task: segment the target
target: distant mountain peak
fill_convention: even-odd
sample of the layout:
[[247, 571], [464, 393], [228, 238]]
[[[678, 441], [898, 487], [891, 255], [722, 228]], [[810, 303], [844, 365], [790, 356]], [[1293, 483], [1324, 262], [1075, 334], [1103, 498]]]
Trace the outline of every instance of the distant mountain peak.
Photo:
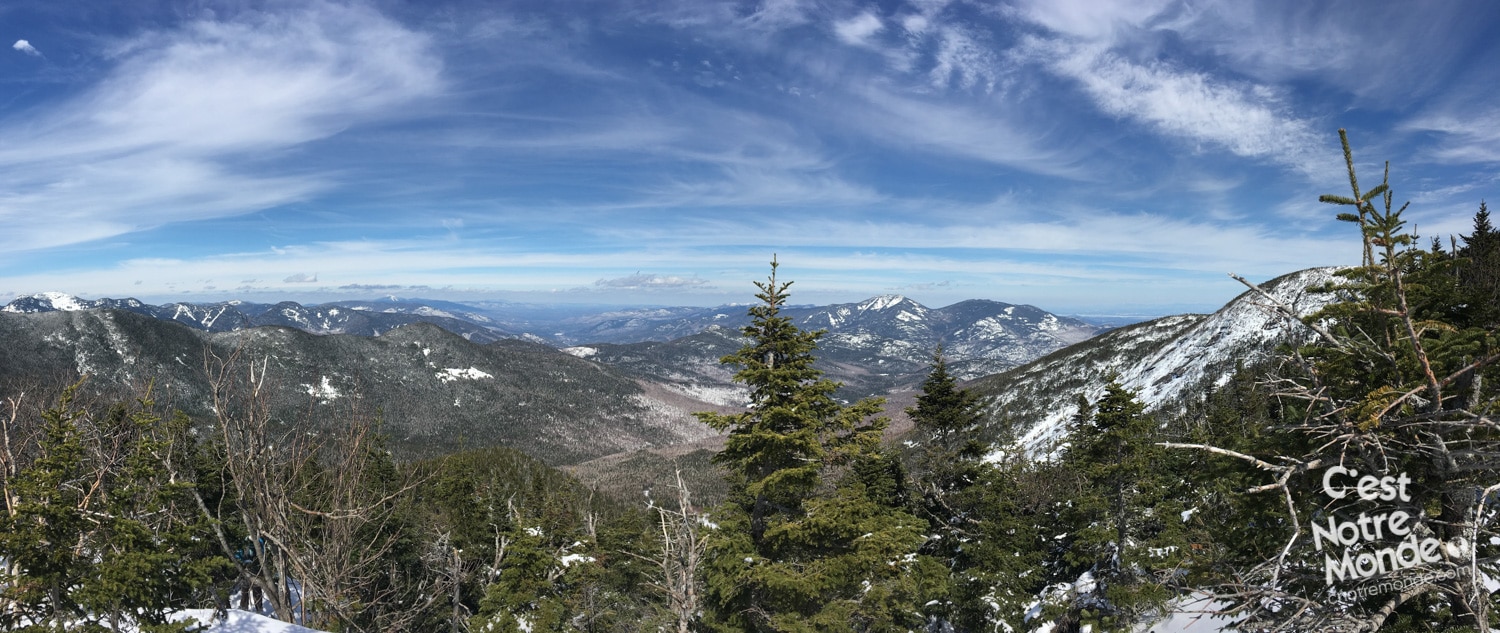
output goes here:
[[907, 303], [915, 304], [915, 302], [899, 294], [883, 294], [866, 300], [858, 304], [856, 308], [862, 311], [882, 311]]
[[81, 311], [96, 307], [94, 302], [85, 301], [71, 295], [60, 292], [40, 292], [28, 296], [18, 297], [0, 310], [13, 313], [22, 313], [52, 311]]

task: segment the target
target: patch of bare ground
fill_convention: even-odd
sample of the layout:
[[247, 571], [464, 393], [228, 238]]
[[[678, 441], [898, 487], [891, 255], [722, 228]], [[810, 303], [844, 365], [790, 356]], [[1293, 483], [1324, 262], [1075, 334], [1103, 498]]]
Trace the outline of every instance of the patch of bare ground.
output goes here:
[[[673, 444], [617, 453], [562, 467], [586, 485], [625, 503], [646, 503], [646, 490], [666, 491], [675, 481], [675, 472], [681, 471], [696, 503], [704, 507], [718, 504], [728, 492], [724, 471], [712, 463], [712, 457], [722, 450], [727, 434], [720, 433], [701, 425], [700, 430], [683, 430], [683, 435], [696, 435], [695, 439]], [[646, 397], [685, 412], [710, 411], [726, 414], [742, 411], [742, 408], [705, 403], [655, 383], [642, 382]], [[904, 409], [915, 405], [916, 391], [903, 391], [887, 395], [881, 414], [890, 420], [885, 436], [887, 443], [897, 443], [913, 426]]]

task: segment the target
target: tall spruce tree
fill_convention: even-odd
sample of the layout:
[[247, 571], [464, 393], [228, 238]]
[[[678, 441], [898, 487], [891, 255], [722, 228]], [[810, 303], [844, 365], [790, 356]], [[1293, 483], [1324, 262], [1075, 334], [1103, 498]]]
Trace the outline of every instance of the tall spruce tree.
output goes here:
[[846, 408], [832, 397], [839, 384], [822, 376], [822, 372], [814, 367], [814, 352], [822, 331], [803, 332], [788, 317], [781, 314], [791, 282], [779, 282], [776, 277], [777, 264], [774, 260], [768, 282], [756, 282], [760, 303], [748, 309], [753, 322], [742, 330], [747, 345], [720, 362], [741, 367], [733, 378], [749, 388], [749, 409], [737, 414], [698, 413], [698, 417], [713, 428], [730, 431], [724, 449], [714, 460], [728, 469], [734, 478], [736, 505], [743, 505], [750, 521], [750, 538], [757, 548], [764, 545], [766, 530], [781, 519], [802, 515], [802, 504], [819, 485], [824, 466], [876, 448], [885, 425], [883, 420], [869, 420], [880, 411], [881, 400], [867, 399]]
[[915, 407], [908, 408], [907, 412], [915, 426], [916, 438], [921, 447], [918, 463], [923, 475], [924, 489], [920, 492], [939, 504], [942, 496], [973, 484], [977, 479], [976, 470], [985, 450], [976, 433], [983, 420], [979, 396], [970, 390], [957, 388], [955, 379], [948, 371], [942, 348], [934, 352], [930, 371], [924, 382]]
[[1486, 203], [1482, 202], [1473, 219], [1474, 228], [1469, 235], [1462, 236], [1463, 245], [1457, 253], [1461, 258], [1459, 273], [1460, 288], [1464, 293], [1464, 312], [1475, 325], [1492, 327], [1500, 324], [1500, 232], [1496, 232], [1490, 221]]
[[191, 453], [190, 420], [180, 412], [165, 420], [150, 411], [154, 403], [145, 399], [132, 406], [114, 405], [102, 419], [103, 442], [120, 442], [125, 450], [114, 463], [96, 465], [102, 485], [99, 514], [94, 520], [92, 576], [75, 590], [88, 611], [108, 623], [110, 631], [131, 625], [146, 633], [191, 630], [189, 625], [169, 619], [172, 610], [194, 605], [217, 574], [230, 566], [210, 545], [211, 527], [195, 506], [192, 494], [194, 474], [172, 461]]
[[1174, 574], [1156, 572], [1179, 568], [1186, 553], [1179, 546], [1183, 511], [1170, 474], [1162, 470], [1164, 451], [1159, 445], [1159, 425], [1132, 393], [1111, 378], [1098, 402], [1081, 401], [1080, 414], [1074, 418], [1062, 464], [1065, 469], [1081, 477], [1083, 488], [1063, 514], [1071, 531], [1060, 568], [1091, 575], [1093, 583], [1080, 583], [1080, 590], [1061, 604], [1061, 621], [1093, 625], [1096, 630], [1128, 630], [1172, 597]]
[[979, 396], [970, 390], [958, 388], [939, 347], [916, 405], [906, 411], [915, 424], [913, 435], [917, 448], [913, 505], [929, 523], [929, 539], [921, 549], [946, 567], [950, 585], [949, 599], [936, 614], [961, 632], [993, 629], [999, 621], [1017, 630], [1024, 625], [1024, 612], [1043, 582], [1042, 574], [1034, 573], [1044, 550], [1036, 528], [1037, 508], [1026, 503], [1024, 490], [1033, 465], [1002, 449], [1003, 457], [991, 464], [985, 461], [986, 446], [977, 436], [984, 417]]
[[731, 473], [731, 498], [713, 516], [719, 527], [711, 532], [706, 557], [706, 596], [711, 608], [705, 623], [721, 631], [907, 630], [921, 625], [926, 618], [919, 608], [941, 591], [942, 567], [916, 552], [925, 539], [925, 522], [891, 504], [898, 486], [884, 480], [891, 470], [874, 463], [886, 421], [877, 417], [882, 401], [872, 398], [844, 407], [832, 396], [839, 386], [813, 367], [818, 332], [803, 332], [782, 311], [790, 282], [778, 281], [775, 260], [768, 281], [756, 283], [760, 303], [748, 310], [753, 322], [743, 330], [746, 346], [721, 361], [741, 367], [734, 377], [750, 389], [749, 409], [736, 414], [699, 413], [699, 418], [715, 428], [729, 431], [725, 448], [715, 459]]

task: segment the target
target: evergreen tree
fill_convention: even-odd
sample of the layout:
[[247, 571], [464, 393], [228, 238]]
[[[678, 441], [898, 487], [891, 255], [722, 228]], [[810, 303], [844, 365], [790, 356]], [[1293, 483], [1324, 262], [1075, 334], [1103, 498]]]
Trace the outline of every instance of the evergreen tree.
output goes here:
[[[1363, 265], [1339, 271], [1341, 281], [1316, 289], [1331, 294], [1332, 303], [1303, 320], [1317, 341], [1289, 352], [1266, 379], [1278, 404], [1266, 432], [1169, 446], [1202, 450], [1259, 472], [1259, 482], [1227, 505], [1240, 514], [1228, 520], [1268, 534], [1215, 554], [1216, 566], [1196, 577], [1223, 600], [1244, 630], [1487, 630], [1492, 623], [1493, 599], [1480, 577], [1495, 577], [1500, 530], [1493, 504], [1500, 459], [1500, 434], [1496, 433], [1495, 380], [1500, 378], [1500, 339], [1494, 322], [1469, 313], [1472, 291], [1456, 288], [1452, 256], [1420, 248], [1402, 219], [1406, 206], [1394, 207], [1388, 181], [1361, 194], [1346, 134], [1341, 133], [1353, 196], [1323, 196], [1324, 202], [1357, 207], [1358, 213], [1339, 213], [1339, 219], [1359, 225], [1365, 256]], [[1402, 481], [1400, 492], [1381, 496], [1339, 493], [1338, 478], [1350, 470], [1378, 481]], [[1363, 532], [1354, 539], [1330, 538], [1331, 533], [1376, 515], [1404, 517], [1396, 533]], [[1402, 542], [1430, 544], [1432, 557], [1380, 561], [1380, 552], [1396, 553]], [[1491, 232], [1483, 215], [1464, 247], [1471, 249]]]
[[167, 621], [169, 612], [194, 604], [225, 561], [206, 549], [210, 531], [191, 501], [192, 476], [171, 461], [184, 454], [188, 421], [180, 415], [165, 423], [150, 411], [153, 403], [144, 398], [131, 407], [115, 406], [100, 420], [73, 405], [78, 384], [65, 391], [57, 406], [43, 412], [44, 427], [37, 459], [19, 472], [14, 485], [14, 513], [0, 518], [0, 558], [6, 561], [11, 574], [0, 587], [7, 608], [0, 614], [0, 626], [26, 631], [104, 631], [130, 627], [150, 633], [188, 630], [188, 623]]
[[1486, 204], [1482, 202], [1473, 219], [1474, 228], [1470, 234], [1462, 237], [1463, 245], [1457, 253], [1462, 259], [1458, 275], [1461, 287], [1465, 294], [1463, 300], [1465, 311], [1474, 325], [1485, 327], [1500, 325], [1500, 235], [1491, 224]]
[[1062, 468], [1079, 476], [1084, 485], [1064, 515], [1071, 530], [1061, 569], [1090, 575], [1093, 583], [1082, 583], [1077, 595], [1070, 596], [1062, 605], [1062, 620], [1091, 624], [1102, 630], [1127, 630], [1174, 595], [1174, 574], [1157, 571], [1178, 569], [1185, 554], [1181, 547], [1182, 508], [1170, 474], [1165, 470], [1158, 425], [1132, 393], [1111, 378], [1100, 401], [1089, 403], [1084, 401], [1070, 429], [1069, 444], [1062, 457]]
[[657, 631], [656, 597], [647, 586], [646, 572], [636, 556], [646, 557], [651, 535], [645, 515], [602, 501], [574, 479], [512, 449], [498, 447], [460, 453], [416, 465], [422, 481], [418, 505], [428, 510], [427, 528], [447, 550], [449, 565], [442, 573], [458, 577], [459, 583], [450, 583], [440, 607], [449, 613], [421, 630], [562, 631]]
[[977, 437], [983, 418], [978, 394], [957, 387], [940, 349], [934, 354], [931, 369], [915, 406], [906, 411], [914, 422], [913, 439], [918, 444], [917, 469], [913, 477], [918, 495], [913, 501], [919, 515], [928, 520], [930, 537], [921, 550], [946, 566], [950, 585], [950, 600], [934, 612], [960, 630], [971, 631], [992, 628], [993, 623], [1002, 621], [1013, 627], [1022, 627], [1024, 612], [1045, 579], [1034, 570], [1041, 562], [1042, 544], [1038, 542], [1037, 507], [1026, 505], [1022, 489], [1033, 466], [1002, 446], [1003, 457], [994, 464], [984, 462], [985, 446]]
[[[918, 461], [923, 483], [921, 492], [931, 512], [940, 512], [946, 497], [975, 484], [985, 450], [977, 435], [983, 416], [978, 395], [968, 389], [958, 389], [954, 377], [948, 373], [941, 346], [934, 354], [930, 372], [923, 384], [916, 406], [906, 409], [915, 426], [915, 440], [921, 447]], [[948, 518], [938, 518], [941, 523], [949, 523]]]
[[[713, 610], [706, 624], [723, 631], [904, 630], [919, 626], [925, 619], [919, 608], [941, 587], [941, 566], [916, 552], [924, 540], [925, 522], [890, 504], [900, 498], [899, 487], [877, 451], [886, 420], [876, 417], [882, 402], [872, 398], [845, 407], [832, 397], [839, 384], [824, 378], [813, 365], [819, 332], [802, 332], [782, 312], [790, 283], [777, 281], [775, 260], [767, 283], [757, 282], [759, 303], [748, 310], [753, 322], [743, 330], [746, 346], [721, 361], [741, 367], [734, 377], [751, 391], [749, 410], [736, 414], [699, 413], [699, 418], [715, 428], [729, 431], [725, 448], [715, 459], [730, 472], [732, 488], [729, 500], [713, 517], [719, 526], [710, 536], [706, 560], [706, 597]], [[834, 468], [845, 470], [830, 493], [818, 494]]]
[[229, 563], [210, 549], [211, 526], [194, 505], [192, 473], [168, 462], [176, 456], [190, 454], [189, 419], [179, 412], [167, 421], [150, 412], [150, 400], [140, 402], [134, 410], [118, 405], [109, 410], [102, 429], [105, 438], [121, 441], [126, 450], [117, 467], [101, 467], [105, 474], [102, 504], [103, 516], [96, 519], [93, 575], [76, 590], [87, 610], [107, 621], [113, 631], [130, 622], [145, 633], [187, 630], [186, 624], [168, 621], [169, 614], [176, 609], [194, 605], [201, 593]]
[[72, 590], [92, 576], [92, 562], [77, 549], [92, 526], [84, 514], [87, 479], [84, 465], [85, 453], [77, 421], [85, 414], [71, 407], [77, 384], [66, 391], [57, 406], [43, 413], [44, 425], [40, 456], [16, 478], [13, 493], [16, 501], [12, 515], [0, 519], [0, 555], [13, 573], [0, 588], [8, 609], [3, 614], [3, 627], [9, 630], [36, 631], [62, 631], [86, 616], [86, 610]]
[[873, 450], [878, 445], [884, 420], [865, 421], [879, 412], [880, 399], [867, 399], [846, 408], [832, 397], [839, 384], [822, 377], [822, 372], [814, 367], [814, 351], [822, 332], [801, 332], [782, 311], [790, 284], [776, 281], [776, 261], [768, 282], [754, 282], [761, 291], [755, 296], [764, 303], [748, 309], [753, 322], [742, 330], [748, 344], [720, 361], [741, 367], [733, 378], [749, 388], [749, 410], [736, 414], [698, 413], [698, 418], [718, 430], [730, 430], [724, 450], [714, 460], [728, 469], [736, 480], [738, 503], [749, 514], [751, 542], [762, 547], [766, 530], [782, 518], [800, 516], [803, 502], [818, 487], [825, 464], [844, 462], [849, 456]]

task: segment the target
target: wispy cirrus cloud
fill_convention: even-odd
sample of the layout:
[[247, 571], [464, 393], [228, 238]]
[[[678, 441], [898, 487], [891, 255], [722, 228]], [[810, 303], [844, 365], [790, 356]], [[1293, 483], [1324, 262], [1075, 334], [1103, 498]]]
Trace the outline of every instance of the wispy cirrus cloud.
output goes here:
[[[1006, 293], [1065, 288], [1090, 300], [1108, 288], [1171, 288], [1180, 303], [1203, 278], [1237, 293], [1224, 271], [1270, 277], [1302, 266], [1341, 262], [1343, 238], [1315, 198], [1343, 181], [1334, 129], [1351, 117], [1359, 159], [1411, 156], [1427, 171], [1414, 189], [1444, 205], [1493, 196], [1497, 117], [1488, 97], [1500, 49], [1471, 35], [1499, 11], [1473, 0], [1399, 20], [1410, 8], [1395, 2], [1244, 3], [1231, 0], [1007, 1], [631, 0], [624, 2], [447, 4], [436, 10], [368, 0], [270, 4], [183, 21], [177, 14], [124, 22], [148, 28], [67, 24], [78, 33], [106, 30], [86, 45], [57, 29], [23, 30], [48, 53], [86, 51], [88, 72], [51, 61], [0, 66], [0, 79], [33, 91], [0, 98], [0, 247], [12, 247], [6, 286], [32, 289], [151, 288], [198, 293], [240, 278], [247, 293], [375, 292], [390, 286], [557, 292], [597, 302], [651, 288], [651, 301], [707, 302], [760, 276], [771, 253], [781, 253], [806, 300], [903, 288], [959, 299], [979, 296], [1038, 302], [1045, 296]], [[105, 264], [75, 266], [77, 253]], [[1451, 226], [1422, 217], [1422, 230]]]
[[1182, 69], [1166, 63], [1139, 63], [1099, 47], [1037, 42], [1049, 52], [1049, 68], [1076, 81], [1099, 109], [1110, 116], [1137, 121], [1171, 137], [1210, 144], [1243, 157], [1275, 161], [1316, 177], [1328, 176], [1322, 156], [1325, 143], [1320, 143], [1311, 121], [1286, 112], [1279, 91], [1267, 86], [1224, 80], [1203, 72]]
[[1043, 28], [1043, 32], [1022, 38], [1015, 54], [1059, 76], [1071, 80], [1100, 112], [1115, 119], [1131, 121], [1164, 136], [1200, 146], [1200, 151], [1225, 150], [1236, 156], [1267, 161], [1287, 167], [1317, 180], [1331, 175], [1321, 157], [1326, 150], [1312, 118], [1297, 112], [1289, 91], [1274, 85], [1189, 65], [1184, 61], [1158, 58], [1160, 30], [1193, 35], [1203, 17], [1189, 8], [1164, 0], [1142, 0], [1101, 4], [1069, 0], [1056, 2], [1026, 1], [1015, 10], [1020, 19]]
[[[1490, 39], [1493, 21], [1500, 13], [1500, 7], [1487, 3], [1444, 2], [1422, 6], [1418, 13], [1408, 4], [1335, 0], [1324, 2], [1238, 2], [1234, 0], [1202, 0], [1169, 12], [1151, 26], [1166, 30], [1224, 61], [1224, 68], [1269, 84], [1312, 80], [1354, 97], [1358, 108], [1389, 107], [1408, 109], [1428, 97], [1481, 77], [1495, 77], [1493, 48], [1475, 44]], [[1454, 75], [1455, 68], [1465, 68], [1461, 76]]]
[[1025, 19], [1062, 35], [1096, 41], [1116, 38], [1122, 30], [1140, 27], [1158, 15], [1171, 4], [1173, 0], [1115, 0], [1108, 2], [1099, 2], [1087, 0], [1020, 0], [1015, 3], [1015, 11]]
[[834, 32], [840, 40], [847, 44], [854, 45], [864, 45], [869, 38], [883, 29], [884, 25], [881, 19], [874, 12], [864, 11], [849, 19], [835, 22], [833, 26]]
[[1446, 106], [1420, 115], [1401, 124], [1400, 130], [1431, 133], [1439, 137], [1439, 144], [1424, 151], [1422, 157], [1436, 162], [1454, 164], [1500, 162], [1500, 108], [1484, 103], [1478, 106], [1467, 104]]
[[609, 279], [600, 279], [594, 282], [594, 286], [616, 289], [644, 290], [663, 289], [674, 289], [700, 287], [708, 287], [709, 280], [698, 277], [688, 277], [654, 274], [637, 273], [627, 276]]
[[0, 135], [7, 139], [0, 152], [0, 218], [16, 229], [0, 238], [7, 250], [27, 250], [97, 239], [172, 222], [244, 213], [301, 199], [338, 185], [330, 175], [311, 170], [271, 170], [264, 162], [265, 156], [330, 137], [357, 124], [405, 115], [402, 108], [439, 91], [441, 65], [431, 53], [426, 38], [363, 7], [313, 2], [296, 12], [280, 14], [249, 12], [225, 19], [202, 19], [174, 30], [138, 33], [122, 41], [111, 51], [112, 67], [102, 82], [66, 101], [0, 123]]
[[862, 107], [842, 111], [848, 124], [861, 125], [870, 135], [881, 134], [883, 142], [946, 156], [998, 164], [1023, 172], [1074, 179], [1086, 179], [1090, 177], [1082, 163], [1092, 149], [1086, 138], [1064, 133], [1061, 138], [1054, 138], [1060, 131], [1049, 125], [1024, 126], [1020, 117], [988, 103], [958, 103], [874, 87], [866, 87], [857, 93]]
[[1002, 64], [994, 46], [984, 41], [965, 28], [950, 24], [945, 24], [934, 30], [938, 44], [934, 55], [933, 66], [928, 74], [933, 87], [940, 90], [952, 87], [965, 90], [980, 88], [984, 93], [992, 92], [1000, 80]]

